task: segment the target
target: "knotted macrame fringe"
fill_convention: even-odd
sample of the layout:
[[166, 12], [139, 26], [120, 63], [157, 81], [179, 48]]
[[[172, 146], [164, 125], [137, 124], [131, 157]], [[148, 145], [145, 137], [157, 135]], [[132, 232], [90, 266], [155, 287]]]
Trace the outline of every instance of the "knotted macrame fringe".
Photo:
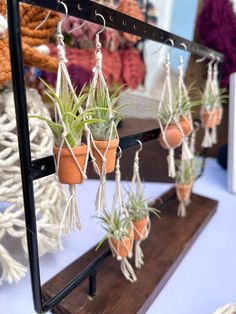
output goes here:
[[101, 174], [100, 177], [100, 182], [96, 197], [96, 201], [95, 204], [98, 217], [99, 216], [102, 210], [105, 208], [106, 204], [106, 174]]
[[59, 237], [63, 235], [68, 235], [73, 232], [76, 232], [77, 229], [81, 230], [81, 224], [79, 212], [76, 197], [76, 185], [69, 185], [69, 189], [70, 195], [67, 205], [65, 209], [61, 223], [59, 235]]
[[121, 261], [120, 266], [121, 271], [124, 276], [128, 281], [133, 282], [137, 281], [137, 278], [134, 271], [132, 267], [128, 261], [127, 258], [123, 258]]
[[186, 209], [185, 202], [183, 201], [182, 200], [179, 204], [177, 214], [178, 217], [184, 217], [182, 218], [186, 217], [187, 214]]
[[135, 242], [135, 267], [140, 269], [144, 264], [144, 256], [143, 252], [141, 248], [141, 244], [142, 240], [140, 240]]
[[174, 178], [176, 174], [175, 163], [174, 153], [174, 149], [172, 148], [171, 148], [169, 150], [169, 155], [167, 156], [168, 168], [168, 173], [169, 177], [170, 177]]
[[201, 145], [203, 146], [201, 147], [207, 148], [212, 147], [212, 139], [209, 128], [205, 128], [204, 137]]
[[0, 284], [2, 284], [2, 282], [6, 281], [11, 284], [19, 282], [25, 275], [27, 271], [27, 268], [25, 267], [10, 256], [5, 248], [0, 244], [0, 261], [1, 271]]
[[218, 140], [217, 137], [217, 126], [214, 126], [211, 131], [211, 136], [212, 144], [216, 144]]
[[189, 149], [188, 143], [188, 139], [186, 138], [183, 139], [182, 148], [182, 160], [189, 160], [193, 159], [193, 155], [190, 148]]

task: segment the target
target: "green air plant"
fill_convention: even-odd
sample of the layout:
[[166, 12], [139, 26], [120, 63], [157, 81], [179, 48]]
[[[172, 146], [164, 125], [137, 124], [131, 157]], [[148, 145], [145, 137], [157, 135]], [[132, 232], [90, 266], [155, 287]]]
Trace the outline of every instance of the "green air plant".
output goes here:
[[[48, 97], [53, 103], [57, 103], [60, 109], [62, 121], [55, 122], [51, 120], [41, 116], [35, 115], [31, 115], [30, 118], [36, 118], [45, 121], [48, 125], [53, 133], [55, 138], [55, 142], [56, 146], [60, 146], [63, 139], [63, 134], [65, 131], [63, 127], [62, 122], [63, 122], [66, 128], [66, 139], [71, 148], [80, 146], [84, 129], [86, 124], [91, 124], [98, 123], [102, 120], [95, 118], [95, 108], [84, 110], [80, 113], [79, 111], [82, 106], [87, 98], [87, 94], [85, 93], [83, 88], [75, 100], [72, 94], [68, 87], [63, 88], [63, 93], [58, 97], [54, 88], [53, 88], [41, 79], [42, 82], [48, 90], [45, 93]], [[67, 147], [66, 142], [64, 142], [64, 146]]]
[[99, 122], [93, 123], [90, 127], [93, 136], [96, 141], [108, 141], [110, 136], [111, 131], [111, 140], [115, 139], [116, 135], [116, 129], [118, 124], [124, 117], [120, 114], [120, 110], [124, 105], [117, 106], [117, 102], [119, 97], [119, 94], [121, 87], [117, 88], [114, 93], [110, 97], [110, 107], [108, 102], [107, 87], [102, 86], [98, 85], [95, 89], [90, 91], [91, 95], [91, 102], [88, 107], [94, 112], [94, 117], [99, 120]]
[[176, 160], [176, 165], [177, 169], [176, 173], [176, 177], [175, 179], [177, 184], [184, 185], [188, 185], [192, 183], [195, 178], [194, 161], [194, 159], [190, 160]]
[[157, 209], [149, 206], [148, 204], [148, 200], [144, 198], [145, 197], [141, 194], [136, 194], [132, 192], [131, 191], [128, 195], [127, 207], [129, 214], [130, 218], [134, 221], [137, 221], [145, 218], [148, 217], [149, 214], [153, 214], [159, 218], [160, 218], [160, 211]]
[[113, 239], [117, 241], [121, 241], [126, 237], [130, 237], [131, 221], [130, 217], [127, 217], [119, 210], [114, 211], [114, 213], [108, 211], [104, 209], [100, 216], [98, 217], [97, 217], [101, 223], [102, 228], [106, 231], [105, 235], [98, 245], [96, 249], [96, 250], [100, 248], [104, 242], [108, 239]]
[[223, 104], [227, 102], [228, 97], [227, 90], [224, 88], [220, 89], [219, 90], [218, 95], [214, 93], [212, 89], [209, 89], [209, 91], [207, 93], [203, 91], [200, 92], [202, 102], [206, 108], [207, 110], [211, 111], [215, 108], [219, 107]]

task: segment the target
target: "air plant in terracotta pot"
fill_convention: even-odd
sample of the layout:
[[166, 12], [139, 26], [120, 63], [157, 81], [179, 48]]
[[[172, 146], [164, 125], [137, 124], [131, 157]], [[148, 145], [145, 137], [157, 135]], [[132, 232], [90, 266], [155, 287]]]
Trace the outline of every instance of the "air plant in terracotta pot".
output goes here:
[[222, 119], [223, 115], [223, 107], [222, 105], [227, 102], [228, 98], [229, 98], [227, 93], [227, 89], [223, 88], [221, 89], [219, 89], [218, 95], [216, 97], [216, 109], [215, 107], [216, 115], [216, 124], [217, 126], [221, 124]]
[[98, 121], [97, 123], [93, 123], [90, 128], [93, 138], [91, 145], [92, 152], [101, 173], [103, 164], [102, 157], [103, 156], [105, 157], [106, 161], [105, 173], [110, 173], [114, 171], [115, 165], [116, 151], [119, 144], [119, 139], [117, 131], [117, 124], [121, 121], [123, 117], [119, 111], [122, 106], [117, 106], [117, 102], [119, 97], [120, 88], [116, 89], [114, 93], [108, 98], [107, 92], [108, 92], [107, 88], [99, 85], [94, 91], [90, 91], [94, 94], [89, 104], [89, 108], [94, 109], [95, 117]]
[[176, 148], [180, 146], [182, 144], [183, 138], [180, 128], [178, 125], [180, 116], [178, 108], [178, 103], [177, 101], [173, 103], [172, 109], [169, 108], [169, 106], [164, 106], [159, 110], [158, 115], [160, 121], [163, 126], [164, 131], [160, 133], [159, 138], [159, 142], [162, 147], [166, 149], [171, 148]]
[[153, 214], [155, 215], [159, 218], [160, 211], [155, 208], [149, 206], [147, 201], [142, 194], [135, 194], [131, 191], [128, 195], [127, 209], [130, 217], [132, 220], [134, 232], [134, 240], [139, 241], [147, 237], [148, 231], [149, 214]]
[[195, 174], [193, 160], [177, 160], [176, 163], [177, 168], [175, 182], [176, 180], [176, 191], [178, 199], [180, 203], [179, 209], [178, 211], [178, 215], [183, 217], [186, 216], [186, 211], [185, 206], [187, 206], [188, 205], [190, 201], [190, 197], [192, 189], [193, 182], [195, 179]]
[[106, 232], [105, 236], [103, 238], [98, 245], [96, 249], [100, 248], [103, 243], [107, 240], [109, 241], [109, 244], [113, 253], [118, 259], [125, 258], [130, 256], [132, 250], [132, 246], [133, 234], [131, 226], [131, 221], [130, 217], [125, 216], [120, 210], [116, 210], [113, 212], [108, 212], [105, 208], [98, 218], [100, 220], [102, 227]]
[[79, 111], [86, 100], [87, 96], [82, 89], [76, 100], [69, 89], [65, 87], [63, 94], [57, 97], [56, 91], [44, 81], [41, 80], [47, 89], [45, 93], [52, 102], [58, 104], [61, 114], [61, 119], [59, 116], [58, 123], [41, 116], [33, 115], [29, 117], [39, 119], [45, 121], [51, 129], [55, 139], [55, 144], [53, 151], [56, 162], [59, 163], [58, 168], [58, 176], [61, 183], [73, 185], [81, 183], [83, 179], [82, 173], [84, 169], [88, 150], [87, 145], [82, 142], [83, 133], [86, 125], [97, 123], [98, 119], [94, 118], [95, 114], [93, 109], [82, 110], [79, 114]]

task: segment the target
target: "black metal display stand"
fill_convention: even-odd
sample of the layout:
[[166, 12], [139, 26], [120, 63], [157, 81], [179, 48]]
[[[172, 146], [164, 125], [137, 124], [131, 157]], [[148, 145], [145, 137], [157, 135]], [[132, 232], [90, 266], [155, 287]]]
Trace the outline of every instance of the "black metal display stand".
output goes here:
[[[33, 180], [55, 173], [54, 161], [52, 156], [32, 161], [31, 157], [26, 96], [25, 89], [21, 41], [21, 35], [19, 15], [19, 3], [23, 2], [64, 13], [63, 7], [59, 5], [57, 0], [25, 0], [21, 1], [17, 0], [7, 0], [9, 38], [14, 96], [17, 124], [19, 149], [23, 191], [25, 215], [28, 248], [32, 290], [35, 312], [40, 313], [46, 312], [54, 307], [61, 301], [86, 278], [89, 277], [89, 291], [90, 295], [94, 295], [96, 288], [96, 273], [99, 263], [106, 258], [110, 254], [110, 250], [106, 250], [103, 254], [99, 256], [75, 278], [52, 298], [43, 304], [42, 297], [38, 248], [34, 195], [33, 184]], [[173, 47], [185, 50], [184, 43], [188, 51], [197, 55], [208, 58], [215, 57], [219, 62], [223, 62], [224, 57], [222, 54], [203, 46], [180, 37], [116, 11], [88, 0], [62, 0], [68, 6], [68, 14], [98, 24], [102, 24], [102, 20], [95, 13], [99, 13], [103, 15], [106, 21], [106, 26], [112, 28], [171, 46], [170, 38], [173, 42]], [[144, 143], [157, 138], [159, 134], [159, 129], [155, 129], [150, 131], [122, 138], [120, 142], [120, 148], [126, 149], [137, 145], [138, 138]]]

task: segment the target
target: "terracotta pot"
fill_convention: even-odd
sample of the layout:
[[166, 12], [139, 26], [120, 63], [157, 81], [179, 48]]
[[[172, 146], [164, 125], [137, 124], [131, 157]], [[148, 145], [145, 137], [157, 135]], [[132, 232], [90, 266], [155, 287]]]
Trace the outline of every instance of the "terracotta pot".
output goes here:
[[176, 191], [178, 199], [180, 202], [183, 201], [188, 201], [190, 199], [190, 195], [192, 190], [192, 183], [188, 184], [189, 185], [178, 184], [177, 182], [176, 187]]
[[223, 115], [223, 108], [220, 107], [215, 109], [216, 113], [216, 124], [217, 126], [221, 124], [222, 119]]
[[213, 110], [209, 112], [207, 111], [201, 111], [201, 123], [203, 128], [212, 128], [216, 125], [217, 119], [217, 114], [215, 109], [213, 109]]
[[192, 132], [192, 128], [190, 120], [188, 117], [182, 117], [180, 120], [180, 126], [182, 129], [185, 136], [189, 136]]
[[119, 256], [124, 257], [128, 257], [129, 254], [131, 250], [131, 237], [124, 237], [122, 241], [112, 238], [110, 239], [113, 247], [114, 247], [115, 253]]
[[170, 146], [170, 148], [175, 148], [181, 145], [182, 143], [183, 138], [181, 132], [177, 126], [173, 124], [168, 126], [165, 132], [166, 140], [169, 146], [169, 147], [168, 147], [164, 141], [162, 132], [161, 134], [160, 132], [159, 138], [159, 142], [162, 147], [168, 149]]
[[[83, 179], [82, 175], [70, 151], [68, 147], [63, 147], [61, 151], [61, 153], [59, 163], [59, 170], [58, 174], [59, 180], [61, 183], [68, 184], [78, 184], [82, 183]], [[83, 144], [79, 147], [76, 147], [72, 148], [72, 150], [82, 170], [84, 170], [85, 163], [86, 159], [87, 149], [87, 145]], [[53, 151], [56, 161], [57, 162], [59, 150], [59, 147], [55, 146], [54, 145]]]
[[139, 220], [134, 220], [132, 221], [134, 226], [134, 240], [138, 241], [146, 237], [147, 232], [147, 228], [148, 218], [146, 217]]
[[[116, 155], [116, 151], [119, 144], [119, 140], [117, 139], [115, 139], [110, 141], [110, 144], [105, 157], [106, 159], [106, 173], [110, 173], [114, 171], [115, 167]], [[95, 145], [102, 155], [104, 155], [106, 149], [108, 144], [108, 141], [94, 141]], [[94, 156], [96, 160], [96, 162], [99, 168], [100, 172], [102, 172], [102, 159], [101, 157], [95, 148], [92, 142], [92, 151]]]

